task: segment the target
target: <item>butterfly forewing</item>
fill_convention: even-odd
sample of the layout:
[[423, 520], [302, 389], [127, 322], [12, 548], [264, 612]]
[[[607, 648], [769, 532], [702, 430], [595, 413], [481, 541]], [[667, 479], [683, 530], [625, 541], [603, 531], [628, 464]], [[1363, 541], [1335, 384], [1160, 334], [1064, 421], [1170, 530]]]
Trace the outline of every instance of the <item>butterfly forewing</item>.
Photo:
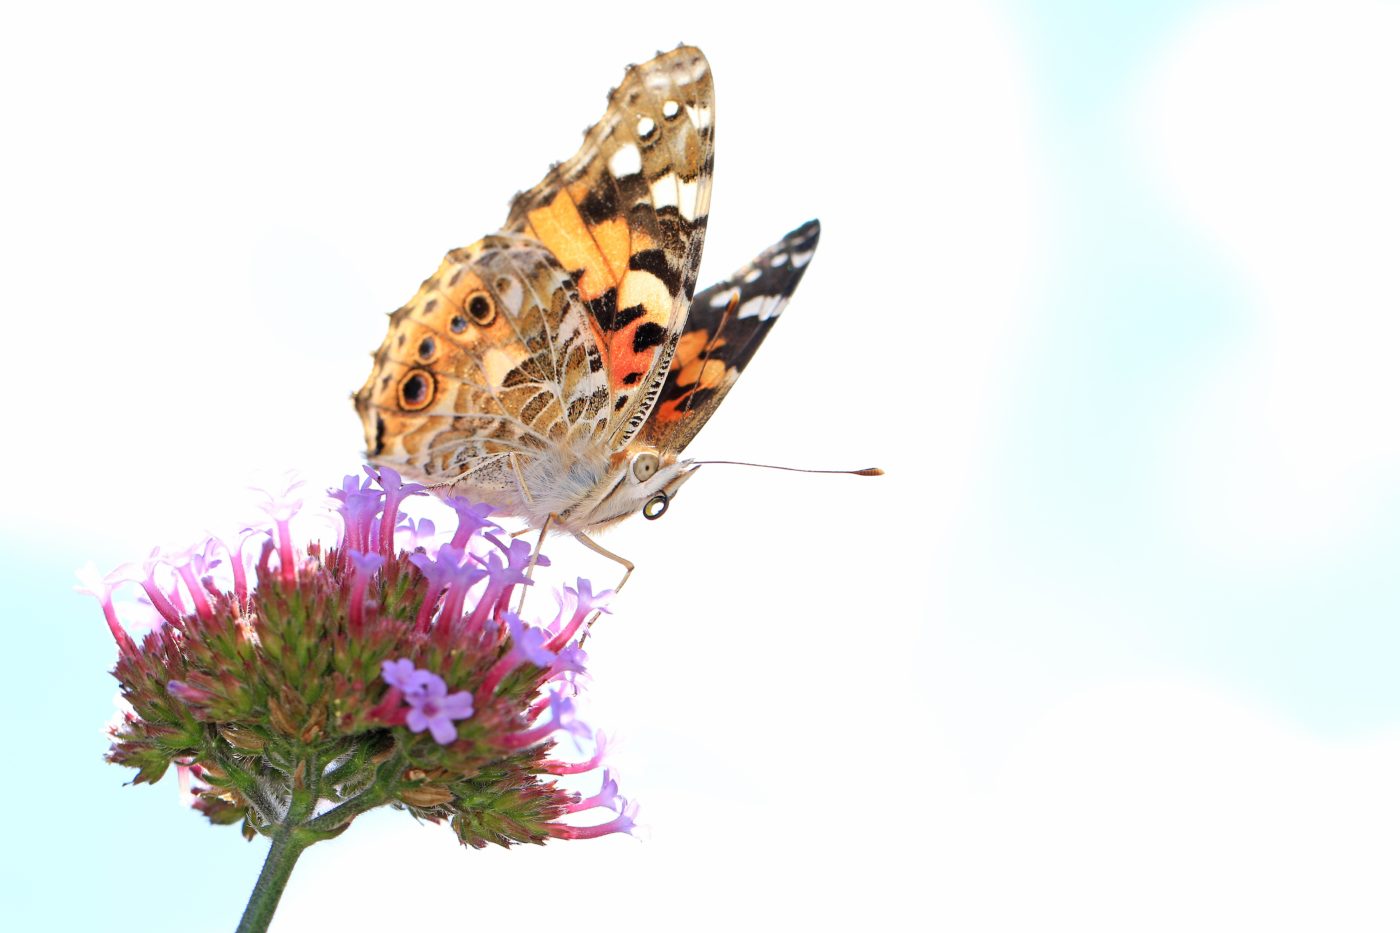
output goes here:
[[505, 230], [530, 236], [543, 244], [576, 279], [579, 295], [588, 310], [613, 394], [610, 444], [619, 449], [640, 429], [657, 397], [694, 293], [707, 219], [713, 163], [714, 97], [709, 65], [698, 49], [682, 47], [628, 70], [623, 83], [611, 94], [606, 115], [586, 132], [582, 148], [570, 159], [554, 167], [538, 186], [515, 197]]

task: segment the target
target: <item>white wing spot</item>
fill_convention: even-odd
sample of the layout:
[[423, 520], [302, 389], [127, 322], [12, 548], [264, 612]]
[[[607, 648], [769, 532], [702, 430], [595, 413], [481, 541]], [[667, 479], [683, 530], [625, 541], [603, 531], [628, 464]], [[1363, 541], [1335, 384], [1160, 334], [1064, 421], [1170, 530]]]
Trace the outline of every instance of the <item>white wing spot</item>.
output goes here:
[[750, 284], [756, 282], [762, 275], [762, 269], [756, 267], [744, 276], [744, 282]]
[[679, 113], [680, 105], [676, 100], [667, 100], [663, 103], [662, 110], [662, 115], [668, 119], [674, 118]]
[[[750, 299], [740, 305], [738, 319], [757, 317], [761, 320], [766, 320], [775, 315], [769, 305], [769, 296], [761, 295]], [[779, 302], [779, 310], [782, 305]]]
[[523, 287], [519, 280], [512, 278], [506, 279], [507, 285], [504, 289], [498, 289], [499, 298], [512, 317], [517, 317], [522, 307], [524, 298]]
[[639, 137], [645, 139], [649, 138], [655, 130], [656, 126], [655, 122], [649, 117], [643, 115], [638, 119], [636, 130]]
[[731, 288], [712, 297], [710, 301], [711, 307], [719, 308], [727, 305], [739, 291]]
[[488, 384], [492, 389], [500, 388], [505, 377], [514, 367], [517, 360], [500, 348], [492, 348], [482, 355], [482, 369]]
[[651, 186], [651, 194], [654, 207], [658, 210], [666, 206], [675, 207], [679, 205], [676, 176], [672, 173], [668, 173], [654, 180]]
[[642, 170], [642, 163], [640, 151], [636, 145], [629, 143], [619, 148], [610, 158], [608, 164], [609, 170], [614, 177], [621, 178], [637, 174]]
[[709, 128], [712, 117], [712, 110], [708, 106], [692, 107], [687, 105], [686, 109], [689, 120], [697, 129], [702, 130]]
[[780, 267], [786, 264], [788, 260], [788, 254], [784, 253], [778, 253], [769, 260], [771, 266], [776, 267]]
[[814, 250], [804, 252], [794, 253], [792, 257], [793, 266], [796, 268], [803, 268], [810, 261], [814, 254]]
[[678, 209], [683, 218], [692, 221], [696, 219], [699, 180], [697, 179], [687, 182], [680, 182], [679, 187], [679, 200]]
[[681, 85], [692, 83], [701, 79], [708, 71], [706, 63], [703, 59], [697, 58], [687, 63], [678, 63], [674, 69], [674, 79], [676, 84]]

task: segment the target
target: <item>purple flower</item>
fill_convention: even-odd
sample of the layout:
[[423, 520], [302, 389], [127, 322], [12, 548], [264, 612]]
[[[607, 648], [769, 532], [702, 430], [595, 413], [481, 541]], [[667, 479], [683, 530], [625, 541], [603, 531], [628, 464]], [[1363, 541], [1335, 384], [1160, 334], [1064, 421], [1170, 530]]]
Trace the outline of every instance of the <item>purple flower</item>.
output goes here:
[[595, 838], [614, 833], [625, 833], [634, 835], [637, 828], [636, 819], [639, 808], [635, 802], [629, 802], [620, 797], [616, 799], [622, 806], [620, 814], [612, 820], [599, 825], [582, 827], [563, 824], [554, 824], [551, 828], [551, 834], [557, 838], [570, 839], [584, 839]]
[[546, 770], [553, 774], [560, 775], [576, 774], [590, 771], [599, 766], [605, 759], [608, 746], [608, 742], [606, 734], [600, 731], [594, 733], [594, 752], [587, 760], [576, 762], [567, 762], [555, 760], [546, 763]]
[[[564, 599], [572, 601], [574, 607], [572, 617], [550, 641], [549, 647], [556, 651], [569, 642], [591, 612], [595, 614], [609, 611], [606, 606], [615, 591], [607, 590], [595, 595], [592, 591], [590, 581], [579, 577], [577, 589], [565, 586], [564, 591]], [[561, 614], [556, 624], [564, 618], [564, 604], [561, 600]]]
[[89, 562], [77, 572], [82, 586], [74, 588], [79, 592], [93, 596], [100, 602], [110, 631], [122, 652], [135, 652], [135, 645], [127, 634], [116, 614], [112, 593], [116, 586], [127, 578], [119, 570], [105, 576], [100, 575], [93, 563]]
[[402, 523], [395, 531], [405, 533], [408, 540], [403, 549], [413, 553], [421, 547], [425, 548], [432, 543], [436, 535], [435, 525], [431, 519], [424, 518], [416, 522], [412, 517], [405, 516]]
[[489, 529], [499, 531], [499, 526], [489, 520], [488, 516], [494, 511], [493, 507], [485, 503], [473, 503], [461, 496], [453, 496], [443, 501], [457, 513], [459, 524], [450, 542], [454, 547], [465, 548], [468, 541], [479, 532]]
[[404, 483], [400, 474], [391, 468], [382, 466], [377, 470], [367, 464], [364, 468], [365, 473], [377, 481], [384, 492], [385, 498], [382, 517], [380, 521], [378, 539], [381, 550], [387, 553], [393, 553], [393, 531], [397, 524], [399, 507], [404, 499], [422, 492], [426, 487], [416, 483]]
[[380, 553], [363, 553], [351, 550], [346, 553], [355, 567], [357, 573], [366, 577], [371, 577], [385, 564], [386, 558]]
[[411, 554], [408, 560], [420, 569], [429, 584], [429, 595], [420, 608], [416, 622], [416, 631], [428, 632], [438, 593], [445, 591], [438, 615], [436, 634], [440, 640], [450, 640], [461, 634], [460, 622], [469, 592], [488, 572], [466, 561], [462, 549], [444, 544], [433, 558], [425, 554]]
[[463, 564], [465, 555], [463, 551], [447, 543], [438, 548], [435, 554], [415, 553], [408, 556], [408, 561], [419, 569], [428, 580], [438, 587], [434, 592], [439, 593], [446, 585], [453, 572]]
[[426, 696], [430, 682], [435, 676], [428, 671], [416, 669], [412, 662], [406, 658], [392, 661], [384, 660], [381, 666], [383, 680], [391, 686], [399, 689], [411, 703], [414, 697]]
[[[210, 571], [220, 563], [210, 558], [216, 545], [216, 539], [208, 538], [203, 542], [180, 551], [173, 552], [167, 556], [168, 563], [174, 570], [180, 581], [184, 583], [197, 612], [203, 618], [210, 618], [213, 613], [206, 594], [206, 587]], [[174, 592], [178, 593], [178, 586]]]
[[182, 624], [180, 611], [172, 600], [172, 596], [178, 598], [178, 591], [167, 594], [156, 581], [156, 571], [165, 561], [159, 548], [155, 548], [140, 566], [140, 575], [136, 574], [135, 566], [125, 565], [114, 573], [124, 573], [126, 579], [140, 584], [146, 593], [152, 605], [166, 622], [178, 628]]
[[286, 476], [282, 491], [275, 494], [267, 490], [260, 490], [265, 498], [262, 508], [274, 522], [275, 529], [274, 540], [276, 541], [282, 579], [287, 583], [295, 579], [296, 571], [294, 556], [294, 545], [290, 530], [290, 520], [300, 509], [305, 499], [293, 495], [303, 482], [290, 473]]
[[533, 548], [528, 542], [518, 539], [512, 541], [507, 552], [508, 562], [503, 575], [503, 581], [509, 585], [529, 583], [528, 574], [532, 558], [536, 566], [543, 567], [550, 567], [550, 561], [542, 554], [535, 553]]
[[254, 490], [262, 495], [264, 500], [260, 507], [276, 523], [287, 522], [299, 512], [304, 502], [304, 497], [295, 495], [296, 491], [305, 483], [293, 472], [289, 472], [283, 478], [280, 491], [258, 488]]
[[379, 490], [368, 489], [351, 491], [347, 489], [340, 493], [332, 492], [332, 496], [341, 502], [338, 508], [344, 524], [344, 534], [340, 543], [342, 548], [358, 550], [364, 552], [371, 550], [376, 533], [375, 520], [379, 513], [384, 495]]
[[556, 655], [550, 667], [550, 679], [564, 677], [569, 683], [574, 684], [577, 678], [586, 674], [587, 652], [576, 643], [571, 643], [564, 646]]
[[371, 489], [373, 485], [372, 479], [361, 479], [357, 474], [347, 474], [343, 477], [340, 489], [328, 489], [327, 493], [330, 498], [343, 502], [348, 497]]
[[604, 770], [602, 785], [598, 793], [571, 805], [567, 808], [567, 812], [573, 813], [596, 808], [606, 808], [620, 811], [619, 802], [625, 806], [626, 800], [620, 797], [617, 781], [611, 776], [610, 770]]
[[386, 558], [380, 553], [362, 553], [353, 549], [346, 552], [355, 569], [354, 580], [349, 599], [349, 620], [351, 631], [358, 635], [362, 633], [365, 611], [367, 606], [366, 595], [371, 579], [385, 564]]
[[575, 612], [610, 612], [606, 607], [614, 594], [614, 590], [606, 590], [596, 594], [592, 594], [591, 581], [579, 577], [577, 589], [578, 604]]
[[182, 681], [173, 679], [167, 682], [167, 690], [169, 694], [191, 705], [198, 705], [207, 703], [214, 697], [210, 692]]
[[548, 633], [543, 629], [524, 624], [516, 613], [508, 611], [501, 613], [508, 625], [511, 642], [511, 648], [489, 671], [480, 689], [483, 696], [490, 696], [503, 679], [522, 664], [528, 663], [536, 667], [548, 669], [555, 660], [556, 654], [547, 648]]
[[620, 815], [610, 822], [610, 832], [618, 832], [635, 835], [634, 831], [638, 828], [636, 821], [636, 817], [639, 811], [639, 804], [634, 801], [629, 801], [619, 796], [618, 801], [621, 805]]
[[417, 672], [427, 675], [424, 692], [405, 696], [412, 707], [407, 716], [406, 723], [412, 732], [419, 733], [427, 729], [439, 745], [447, 745], [456, 740], [457, 733], [454, 721], [471, 717], [474, 711], [472, 693], [463, 691], [448, 695], [445, 681], [436, 675], [426, 672]]
[[575, 739], [592, 737], [592, 728], [577, 718], [577, 706], [573, 699], [566, 696], [559, 690], [553, 690], [550, 695], [550, 709], [553, 720], [552, 725], [559, 731], [572, 735]]
[[556, 654], [545, 647], [547, 633], [540, 628], [527, 625], [514, 612], [507, 612], [503, 615], [508, 624], [512, 645], [511, 653], [517, 655], [521, 661], [526, 661], [538, 667], [547, 667], [554, 661]]
[[592, 736], [592, 728], [577, 718], [576, 704], [559, 689], [551, 689], [547, 700], [536, 704], [532, 711], [548, 709], [551, 717], [547, 722], [524, 731], [505, 736], [503, 742], [505, 747], [515, 749], [524, 748], [546, 740], [556, 732], [562, 732], [573, 736], [577, 745], [577, 739]]

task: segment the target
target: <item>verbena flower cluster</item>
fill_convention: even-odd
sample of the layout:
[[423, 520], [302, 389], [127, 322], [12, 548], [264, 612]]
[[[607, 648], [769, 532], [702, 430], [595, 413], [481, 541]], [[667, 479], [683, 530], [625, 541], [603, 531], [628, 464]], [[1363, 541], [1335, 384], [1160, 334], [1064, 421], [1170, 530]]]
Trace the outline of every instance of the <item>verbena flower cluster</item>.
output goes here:
[[[609, 593], [594, 594], [585, 579], [557, 594], [558, 611], [546, 625], [526, 623], [508, 608], [521, 587], [530, 584], [532, 549], [525, 541], [504, 542], [486, 507], [458, 498], [447, 501], [458, 514], [456, 531], [441, 544], [430, 520], [400, 519], [402, 500], [423, 490], [388, 469], [366, 470], [371, 479], [350, 476], [333, 492], [342, 528], [335, 546], [297, 549], [290, 522], [302, 505], [292, 492], [267, 500], [271, 529], [247, 531], [235, 544], [212, 538], [178, 554], [153, 553], [143, 564], [84, 581], [101, 603], [120, 655], [114, 671], [127, 707], [112, 726], [108, 760], [137, 770], [136, 782], [154, 782], [174, 766], [193, 781], [194, 806], [216, 824], [241, 823], [246, 837], [294, 824], [307, 838], [328, 838], [342, 832], [356, 815], [379, 805], [395, 805], [431, 822], [448, 821], [463, 844], [479, 847], [632, 831], [635, 813], [605, 771], [600, 793], [587, 798], [559, 786], [553, 778], [599, 768], [605, 743], [577, 718], [574, 703], [586, 657], [578, 642], [589, 616], [603, 609]], [[126, 583], [138, 584], [158, 620], [149, 633], [133, 638], [118, 616], [112, 590]], [[597, 748], [587, 760], [570, 763], [550, 757], [561, 734]], [[602, 824], [572, 825], [562, 817], [601, 806], [617, 814]]]

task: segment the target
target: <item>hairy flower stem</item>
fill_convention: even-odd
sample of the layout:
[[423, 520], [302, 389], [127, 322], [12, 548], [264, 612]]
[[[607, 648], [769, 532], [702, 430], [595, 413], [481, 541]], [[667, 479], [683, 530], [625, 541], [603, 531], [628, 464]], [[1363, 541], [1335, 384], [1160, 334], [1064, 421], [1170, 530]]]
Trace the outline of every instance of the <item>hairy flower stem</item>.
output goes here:
[[302, 852], [316, 839], [297, 832], [297, 828], [290, 825], [282, 825], [274, 835], [270, 850], [237, 929], [237, 933], [262, 933], [267, 930], [293, 868]]
[[315, 838], [331, 838], [343, 831], [354, 817], [383, 803], [391, 797], [406, 761], [400, 753], [379, 766], [374, 783], [354, 796], [322, 814], [305, 822], [306, 831], [316, 834]]
[[263, 933], [267, 930], [295, 864], [303, 851], [325, 836], [305, 830], [305, 824], [313, 812], [319, 795], [322, 765], [312, 754], [298, 763], [294, 777], [294, 786], [286, 815], [273, 832], [270, 850], [238, 927], [236, 933]]

